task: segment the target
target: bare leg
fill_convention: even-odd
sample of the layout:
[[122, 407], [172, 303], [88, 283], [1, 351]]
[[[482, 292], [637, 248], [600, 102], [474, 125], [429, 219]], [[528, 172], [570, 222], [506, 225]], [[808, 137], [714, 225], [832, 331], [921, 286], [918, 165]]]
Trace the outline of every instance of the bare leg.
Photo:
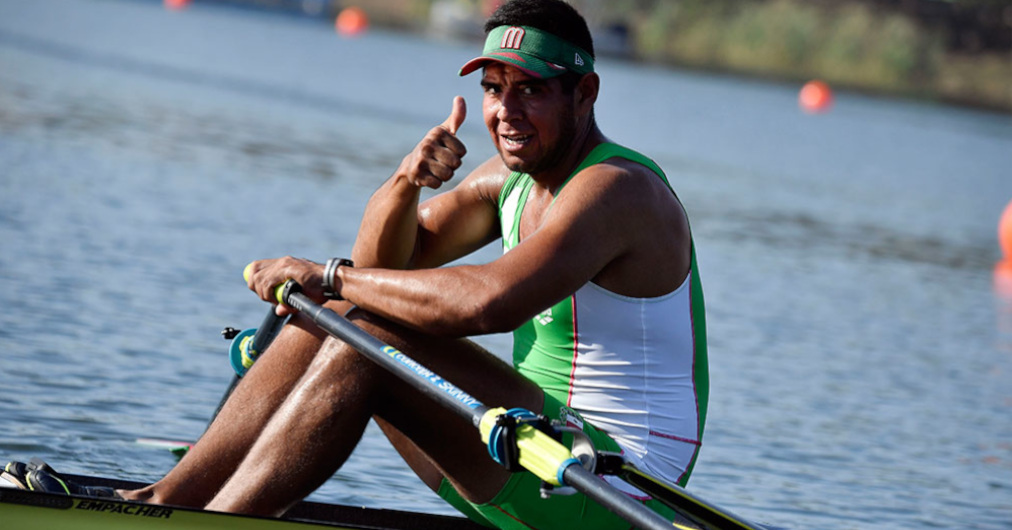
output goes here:
[[372, 387], [373, 371], [361, 361], [347, 361], [350, 356], [339, 353], [343, 345], [333, 340], [328, 340], [308, 370], [266, 426], [232, 477], [206, 508], [214, 510], [279, 516], [292, 504], [310, 493], [326, 480], [347, 458], [358, 442], [370, 416], [370, 407], [366, 404]]
[[[479, 502], [490, 499], [504, 485], [509, 473], [490, 460], [471, 423], [451, 413], [397, 379], [340, 341], [329, 339], [258, 438], [232, 476], [206, 508], [214, 510], [279, 515], [326, 480], [347, 459], [359, 439], [371, 415], [376, 415], [401, 453], [430, 487], [437, 487], [440, 477], [445, 476], [468, 498]], [[522, 406], [539, 411], [543, 395], [536, 386], [516, 374], [510, 367], [468, 341], [439, 339], [412, 332], [360, 312], [356, 323], [440, 373], [479, 399], [506, 406]]]
[[239, 384], [213, 424], [177, 466], [158, 482], [140, 490], [119, 492], [124, 498], [160, 504], [197, 507], [202, 507], [210, 501], [246, 455], [264, 427], [304, 373], [319, 349], [324, 336], [308, 319], [297, 319], [283, 329], [272, 345]]

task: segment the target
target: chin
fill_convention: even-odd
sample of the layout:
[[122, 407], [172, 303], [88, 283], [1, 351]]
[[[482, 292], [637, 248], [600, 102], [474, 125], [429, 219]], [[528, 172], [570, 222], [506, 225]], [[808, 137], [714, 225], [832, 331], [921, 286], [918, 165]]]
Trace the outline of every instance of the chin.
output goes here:
[[528, 169], [530, 168], [531, 164], [514, 156], [508, 155], [500, 152], [500, 157], [506, 167], [512, 171], [516, 172], [529, 173]]
[[517, 172], [525, 173], [529, 173], [527, 165], [522, 162], [516, 162], [518, 161], [511, 162], [507, 160], [504, 160], [506, 167], [512, 171]]
[[555, 164], [555, 161], [543, 158], [538, 160], [521, 160], [514, 157], [508, 157], [501, 156], [507, 168], [515, 172], [519, 172], [534, 175], [549, 169]]

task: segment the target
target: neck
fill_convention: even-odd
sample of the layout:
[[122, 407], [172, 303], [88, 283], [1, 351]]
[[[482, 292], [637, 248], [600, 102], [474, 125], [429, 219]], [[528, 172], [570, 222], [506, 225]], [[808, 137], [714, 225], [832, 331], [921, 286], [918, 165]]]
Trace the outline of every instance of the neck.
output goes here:
[[578, 133], [571, 143], [571, 147], [562, 159], [550, 169], [530, 174], [536, 185], [546, 189], [553, 197], [579, 165], [595, 147], [608, 141], [592, 119], [586, 125], [577, 129]]

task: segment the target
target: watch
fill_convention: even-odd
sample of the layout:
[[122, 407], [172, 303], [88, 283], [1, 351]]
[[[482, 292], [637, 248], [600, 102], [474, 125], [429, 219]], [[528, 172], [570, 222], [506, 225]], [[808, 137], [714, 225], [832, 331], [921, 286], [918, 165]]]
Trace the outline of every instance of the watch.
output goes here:
[[335, 286], [334, 281], [337, 270], [340, 266], [354, 267], [353, 261], [345, 258], [330, 258], [326, 263], [322, 281], [323, 293], [326, 298], [333, 300], [343, 300]]

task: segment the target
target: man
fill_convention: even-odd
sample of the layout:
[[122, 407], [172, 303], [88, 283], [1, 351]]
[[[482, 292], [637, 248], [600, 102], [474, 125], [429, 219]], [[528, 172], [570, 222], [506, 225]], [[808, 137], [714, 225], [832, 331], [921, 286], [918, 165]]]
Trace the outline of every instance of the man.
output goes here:
[[[291, 257], [254, 262], [249, 286], [265, 300], [273, 299], [273, 287], [289, 278], [299, 281], [308, 296], [332, 308], [484, 402], [528, 409], [585, 429], [600, 450], [619, 451], [643, 469], [674, 482], [686, 483], [700, 443], [707, 404], [707, 372], [702, 298], [688, 223], [684, 210], [657, 166], [641, 155], [610, 143], [596, 125], [593, 109], [599, 89], [590, 34], [582, 17], [562, 0], [514, 0], [500, 7], [485, 24], [488, 37], [483, 55], [465, 64], [460, 75], [482, 70], [483, 118], [498, 152], [447, 191], [419, 205], [420, 188], [438, 188], [453, 178], [467, 149], [455, 135], [467, 115], [463, 98], [455, 98], [450, 116], [421, 141], [368, 203], [352, 256], [354, 265], [332, 260], [325, 265]], [[475, 521], [500, 528], [628, 528], [627, 524], [581, 495], [539, 497], [540, 480], [529, 473], [511, 474], [491, 460], [472, 427], [297, 315], [243, 380], [200, 442], [164, 479], [144, 489], [119, 493], [128, 499], [229, 511], [278, 515], [319, 486], [345, 462], [372, 417], [422, 481]], [[462, 336], [514, 330], [513, 366], [507, 365]], [[440, 267], [502, 237], [504, 256], [484, 265]]]

